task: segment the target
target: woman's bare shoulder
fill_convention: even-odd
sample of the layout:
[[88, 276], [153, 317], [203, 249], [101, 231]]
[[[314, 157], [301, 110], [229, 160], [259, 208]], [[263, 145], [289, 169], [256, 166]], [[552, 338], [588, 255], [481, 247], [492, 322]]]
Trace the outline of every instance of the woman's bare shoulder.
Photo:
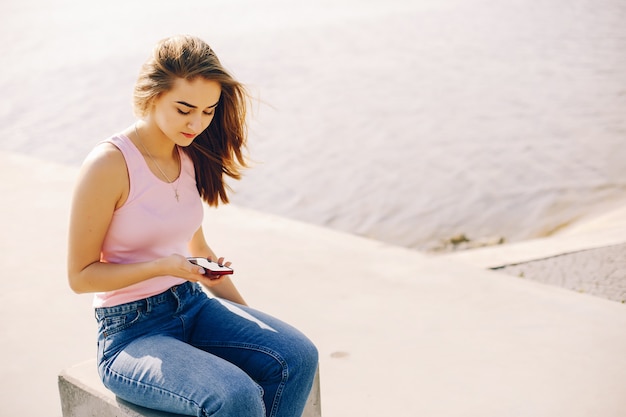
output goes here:
[[90, 187], [97, 187], [103, 192], [107, 189], [117, 195], [122, 194], [124, 190], [128, 187], [128, 173], [125, 159], [122, 153], [113, 143], [103, 142], [92, 149], [85, 159], [81, 168], [78, 179], [80, 184]]
[[114, 144], [107, 142], [102, 142], [93, 148], [89, 154], [88, 154], [83, 163], [83, 170], [92, 171], [108, 171], [110, 174], [120, 170], [126, 171], [126, 163], [122, 153]]

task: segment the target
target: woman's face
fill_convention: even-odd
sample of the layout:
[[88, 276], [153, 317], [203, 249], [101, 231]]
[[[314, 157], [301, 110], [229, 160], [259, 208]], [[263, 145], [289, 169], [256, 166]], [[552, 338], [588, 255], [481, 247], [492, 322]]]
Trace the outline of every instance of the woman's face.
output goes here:
[[179, 78], [174, 81], [172, 89], [160, 95], [155, 101], [150, 113], [150, 117], [167, 137], [179, 146], [187, 146], [191, 144], [197, 135], [206, 129], [212, 120], [221, 94], [221, 85], [216, 81], [198, 77], [191, 81]]

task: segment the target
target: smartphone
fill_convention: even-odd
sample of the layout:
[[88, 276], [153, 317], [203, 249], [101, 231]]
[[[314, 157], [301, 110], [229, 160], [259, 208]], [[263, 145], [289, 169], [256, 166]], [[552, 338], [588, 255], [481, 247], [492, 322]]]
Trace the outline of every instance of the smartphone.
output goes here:
[[206, 271], [205, 275], [209, 276], [212, 275], [220, 275], [233, 274], [233, 269], [204, 258], [198, 257], [188, 257], [187, 260], [192, 263], [203, 267]]

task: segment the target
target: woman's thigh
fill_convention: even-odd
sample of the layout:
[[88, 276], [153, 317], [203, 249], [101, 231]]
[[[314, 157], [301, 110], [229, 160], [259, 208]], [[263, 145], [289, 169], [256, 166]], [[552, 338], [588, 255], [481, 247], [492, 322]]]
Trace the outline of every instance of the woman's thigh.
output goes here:
[[111, 360], [103, 370], [103, 380], [106, 386], [122, 399], [146, 407], [179, 414], [205, 416], [248, 416], [261, 417], [265, 415], [262, 399], [262, 389], [242, 370], [226, 360], [171, 337], [158, 335], [139, 338], [130, 343]]
[[268, 410], [267, 416], [292, 416], [301, 414], [312, 385], [318, 362], [318, 352], [312, 342], [297, 329], [271, 316], [253, 309], [218, 299], [209, 299], [194, 320], [193, 330], [188, 336], [189, 343], [224, 359], [242, 369], [263, 388], [265, 405]]
[[317, 350], [310, 340], [302, 333], [292, 326], [267, 314], [251, 308], [215, 298], [208, 300], [208, 307], [203, 309], [200, 317], [194, 317], [193, 331], [188, 334], [187, 340], [190, 344], [212, 353], [220, 353], [220, 357], [237, 364], [255, 377], [256, 369], [247, 370], [246, 361], [251, 353], [258, 352], [268, 356], [268, 360], [279, 361], [292, 360], [313, 360], [317, 365]]

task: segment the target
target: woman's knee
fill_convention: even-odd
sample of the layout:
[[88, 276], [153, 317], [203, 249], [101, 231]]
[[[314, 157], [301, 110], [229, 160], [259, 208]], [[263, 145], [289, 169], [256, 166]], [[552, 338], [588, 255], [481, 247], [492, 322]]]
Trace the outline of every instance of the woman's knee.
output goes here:
[[316, 369], [318, 365], [319, 355], [317, 347], [309, 340], [307, 338], [304, 343], [301, 345], [300, 354], [302, 365], [304, 367]]
[[287, 366], [290, 375], [298, 375], [303, 377], [312, 379], [317, 370], [319, 357], [317, 348], [310, 340], [303, 336], [298, 342], [293, 344], [288, 355], [286, 357]]

